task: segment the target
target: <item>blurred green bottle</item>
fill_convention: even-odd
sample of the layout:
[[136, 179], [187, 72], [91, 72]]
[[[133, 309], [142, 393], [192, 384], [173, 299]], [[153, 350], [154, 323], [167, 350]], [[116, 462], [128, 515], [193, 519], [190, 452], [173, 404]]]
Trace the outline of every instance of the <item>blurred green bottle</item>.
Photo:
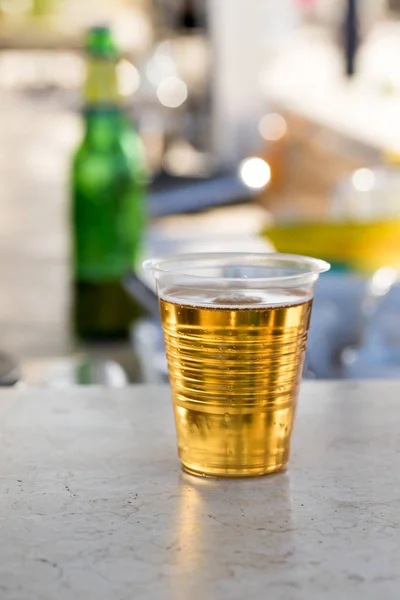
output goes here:
[[144, 226], [146, 174], [141, 143], [123, 108], [118, 88], [117, 69], [119, 53], [109, 28], [99, 27], [90, 30], [87, 42], [87, 76], [84, 88], [84, 110], [85, 132], [83, 140], [74, 156], [72, 180], [73, 206], [74, 272], [74, 306], [73, 315], [76, 334], [81, 338], [101, 338], [105, 339], [126, 337], [130, 323], [139, 315], [139, 309], [123, 288], [121, 280], [125, 272], [134, 268], [138, 258]]

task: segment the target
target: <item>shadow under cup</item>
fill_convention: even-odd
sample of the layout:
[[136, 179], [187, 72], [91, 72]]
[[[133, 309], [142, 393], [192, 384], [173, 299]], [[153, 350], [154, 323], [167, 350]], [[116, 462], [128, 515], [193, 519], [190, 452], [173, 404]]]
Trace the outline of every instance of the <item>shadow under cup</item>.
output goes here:
[[143, 266], [153, 271], [157, 284], [173, 400], [180, 458], [185, 470], [198, 475], [220, 477], [260, 476], [284, 469], [289, 459], [291, 436], [306, 344], [315, 284], [320, 273], [329, 269], [327, 262], [307, 257], [278, 254], [211, 253], [178, 256], [147, 261]]

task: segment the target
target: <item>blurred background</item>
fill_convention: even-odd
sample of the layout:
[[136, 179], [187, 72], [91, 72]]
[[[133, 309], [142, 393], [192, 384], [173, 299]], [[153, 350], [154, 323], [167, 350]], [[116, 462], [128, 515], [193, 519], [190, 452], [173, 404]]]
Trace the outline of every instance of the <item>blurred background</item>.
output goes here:
[[[321, 278], [315, 302], [304, 376], [319, 378], [398, 377], [400, 373], [400, 77], [400, 0], [159, 0], [0, 0], [0, 379], [4, 385], [18, 381], [56, 386], [101, 382], [114, 387], [132, 381], [162, 381], [167, 378], [162, 339], [152, 285], [139, 266], [146, 256], [196, 250], [279, 251], [317, 256], [332, 262], [333, 270]], [[100, 297], [108, 315], [125, 311], [125, 302], [132, 302], [123, 325], [114, 329], [96, 313]], [[103, 173], [110, 169], [110, 181], [125, 183], [110, 187], [108, 214], [94, 208], [107, 191]], [[128, 277], [122, 255], [111, 257], [114, 248], [128, 246], [134, 269]], [[101, 257], [107, 237], [109, 254]], [[110, 260], [107, 273], [101, 269]]]

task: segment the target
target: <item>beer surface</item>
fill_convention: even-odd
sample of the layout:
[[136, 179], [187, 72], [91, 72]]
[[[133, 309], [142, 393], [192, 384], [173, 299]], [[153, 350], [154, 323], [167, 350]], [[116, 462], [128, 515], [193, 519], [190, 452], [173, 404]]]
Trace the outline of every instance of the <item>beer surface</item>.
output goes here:
[[223, 292], [171, 288], [163, 293], [160, 302], [178, 436], [179, 451], [182, 462], [187, 469], [196, 473], [231, 476], [255, 475], [280, 470], [288, 460], [290, 437], [307, 336], [312, 300], [306, 293], [296, 290], [277, 289], [265, 291], [244, 290]]

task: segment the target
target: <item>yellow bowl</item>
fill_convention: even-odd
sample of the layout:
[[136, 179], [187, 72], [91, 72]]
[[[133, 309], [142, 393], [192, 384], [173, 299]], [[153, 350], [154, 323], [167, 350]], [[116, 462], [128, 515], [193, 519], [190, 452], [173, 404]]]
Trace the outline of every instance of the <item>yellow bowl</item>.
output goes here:
[[274, 245], [279, 252], [291, 253], [316, 256], [335, 264], [345, 265], [349, 270], [364, 272], [370, 272], [387, 265], [400, 269], [400, 220], [359, 222], [352, 221], [340, 222], [306, 222], [274, 226], [267, 228], [262, 232]]

